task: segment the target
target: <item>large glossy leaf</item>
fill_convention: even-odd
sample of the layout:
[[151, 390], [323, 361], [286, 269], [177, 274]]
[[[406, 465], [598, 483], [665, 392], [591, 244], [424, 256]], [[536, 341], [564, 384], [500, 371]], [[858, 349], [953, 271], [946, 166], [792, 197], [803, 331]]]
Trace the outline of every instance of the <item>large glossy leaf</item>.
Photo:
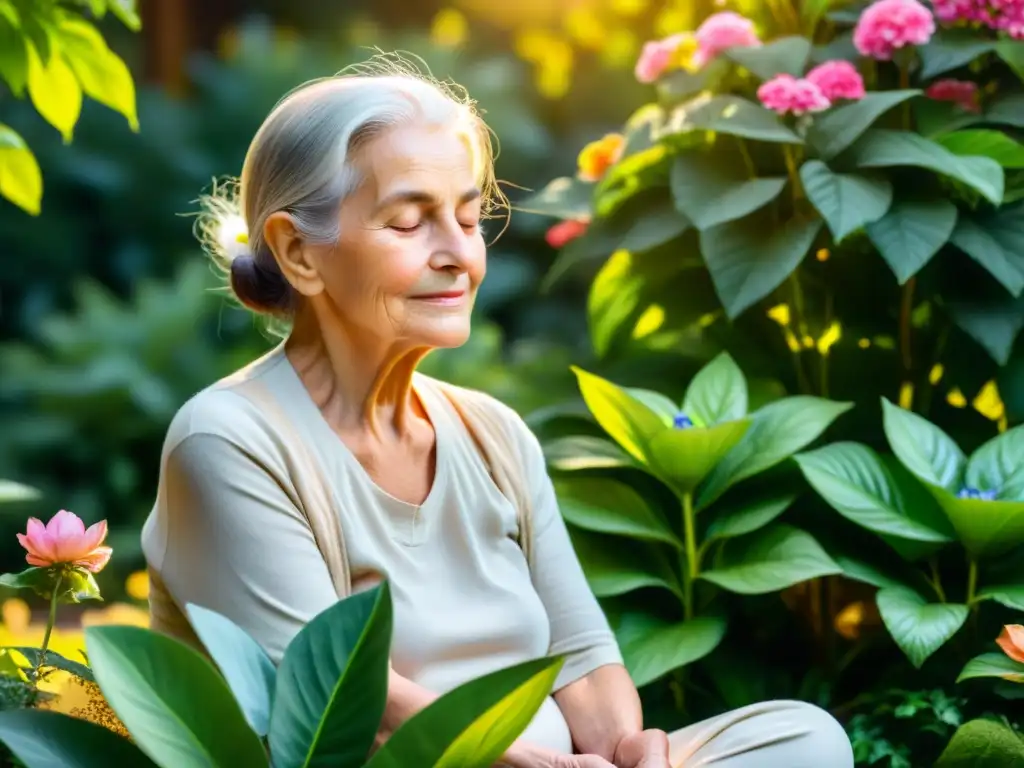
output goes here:
[[956, 682], [978, 678], [999, 678], [1018, 683], [1024, 683], [1024, 664], [1014, 660], [1002, 653], [986, 653], [975, 657], [967, 662], [957, 678]]
[[713, 511], [713, 518], [705, 534], [707, 540], [731, 538], [744, 535], [760, 529], [780, 516], [794, 502], [796, 495], [769, 496], [752, 501], [747, 501]]
[[618, 386], [600, 377], [573, 366], [583, 399], [599, 424], [619, 445], [640, 462], [645, 460], [648, 442], [653, 435], [665, 429], [666, 425], [656, 413]]
[[749, 419], [719, 423], [715, 426], [665, 430], [651, 439], [649, 449], [651, 466], [656, 470], [659, 476], [669, 481], [677, 493], [692, 493], [714, 467], [733, 449], [749, 428]]
[[914, 493], [915, 489], [899, 484], [873, 450], [859, 443], [837, 442], [795, 457], [800, 469], [811, 486], [835, 509], [846, 518], [871, 531], [917, 541], [936, 542], [952, 541], [954, 537], [948, 522], [936, 504], [926, 494]]
[[648, 616], [622, 643], [622, 652], [627, 667], [636, 686], [641, 687], [655, 681], [674, 670], [697, 661], [711, 653], [720, 644], [726, 629], [726, 621], [719, 617], [700, 617], [685, 622], [667, 623]]
[[0, 123], [0, 194], [30, 214], [35, 215], [40, 212], [43, 185], [41, 171], [35, 157], [20, 135], [7, 126]]
[[570, 532], [573, 548], [580, 561], [590, 588], [597, 597], [610, 597], [624, 594], [640, 589], [654, 587], [666, 589], [681, 598], [682, 592], [678, 579], [663, 552], [657, 549], [656, 545], [648, 542], [632, 542], [614, 539], [585, 530], [572, 528]]
[[109, 768], [114, 765], [129, 768], [146, 768], [156, 765], [131, 742], [107, 728], [85, 720], [58, 713], [32, 709], [0, 711], [0, 740], [26, 768]]
[[347, 597], [314, 617], [289, 644], [279, 668], [270, 721], [269, 741], [274, 768], [287, 768], [361, 765], [373, 744], [386, 704], [389, 670], [389, 657], [393, 623], [392, 604], [389, 585], [385, 582], [376, 587]]
[[837, 417], [852, 407], [850, 403], [837, 402], [809, 396], [795, 396], [771, 403], [753, 414], [750, 428], [734, 449], [715, 467], [699, 491], [696, 505], [698, 509], [706, 508], [727, 490], [738, 482], [773, 467], [804, 448], [820, 436]]
[[733, 47], [726, 50], [725, 56], [748, 70], [762, 80], [768, 80], [779, 74], [787, 74], [797, 77], [802, 76], [811, 51], [811, 41], [801, 36], [789, 36], [778, 38], [761, 46], [751, 47]]
[[70, 143], [74, 128], [79, 118], [82, 104], [82, 90], [72, 70], [63, 56], [55, 50], [46, 63], [42, 60], [35, 47], [29, 46], [28, 91], [33, 104], [39, 113], [55, 128], [60, 132], [65, 143]]
[[995, 205], [1002, 203], [1004, 187], [1004, 175], [1001, 166], [989, 157], [963, 157], [956, 155], [937, 143], [917, 134], [907, 131], [873, 129], [867, 133], [849, 150], [851, 162], [862, 168], [880, 168], [906, 166], [920, 167], [959, 181], [975, 190]]
[[956, 227], [951, 236], [951, 242], [967, 254], [990, 273], [1016, 298], [1024, 291], [1024, 222], [1022, 218], [1024, 207], [1019, 204], [1005, 207], [993, 213], [981, 214], [964, 213], [960, 216]]
[[809, 533], [785, 524], [780, 523], [727, 543], [722, 564], [702, 573], [700, 577], [729, 591], [741, 594], [763, 594], [778, 591], [798, 583], [822, 576], [841, 573], [840, 568]]
[[592, 202], [594, 187], [594, 182], [586, 182], [574, 177], [558, 177], [549, 182], [543, 189], [514, 206], [518, 210], [551, 216], [561, 219], [575, 219], [591, 216], [593, 207]]
[[407, 768], [411, 766], [434, 766], [438, 768], [490, 768], [529, 724], [551, 691], [562, 663], [560, 657], [529, 661], [499, 670], [468, 682], [445, 694], [401, 725], [366, 764], [366, 768]]
[[1002, 768], [1024, 764], [1024, 740], [1013, 730], [1002, 723], [986, 719], [976, 719], [959, 726], [933, 768]]
[[961, 449], [945, 432], [921, 416], [898, 406], [882, 397], [884, 431], [891, 448], [903, 465], [925, 483], [957, 492], [966, 463], [966, 459]]
[[928, 200], [905, 199], [897, 201], [887, 213], [877, 221], [868, 224], [866, 230], [870, 239], [893, 272], [901, 285], [905, 283], [925, 266], [951, 237], [957, 222], [958, 212], [956, 206], [947, 199], [936, 198]]
[[894, 640], [915, 667], [920, 668], [926, 660], [957, 632], [966, 620], [969, 610], [966, 605], [941, 603], [929, 603], [919, 594], [906, 588], [887, 588], [879, 591], [875, 597], [882, 619]]
[[859, 174], [835, 173], [819, 160], [809, 160], [801, 167], [800, 174], [806, 193], [828, 225], [836, 242], [840, 242], [850, 234], [870, 223], [879, 220], [888, 210], [892, 202], [892, 185], [887, 179]]
[[1005, 366], [1009, 361], [1015, 342], [1024, 326], [1024, 297], [1015, 297], [1008, 296], [974, 301], [950, 301], [946, 306], [955, 324], [972, 338], [1001, 366]]
[[42, 656], [42, 666], [67, 672], [76, 676], [86, 681], [93, 682], [95, 679], [91, 669], [86, 665], [67, 658], [51, 649], [42, 654], [39, 647], [10, 647], [6, 650], [21, 652], [32, 666], [39, 665]]
[[820, 217], [795, 217], [776, 228], [770, 218], [759, 213], [711, 228], [700, 233], [700, 246], [718, 295], [728, 316], [734, 319], [780, 285], [797, 267], [809, 251], [822, 225]]
[[990, 600], [1017, 611], [1024, 611], [1024, 583], [1015, 583], [1011, 584], [999, 584], [989, 585], [979, 590], [976, 596], [980, 600]]
[[555, 439], [544, 444], [544, 453], [551, 467], [563, 471], [572, 471], [588, 469], [603, 469], [639, 466], [634, 458], [627, 454], [615, 443], [599, 437], [580, 435], [574, 435]]
[[770, 142], [796, 144], [803, 143], [799, 136], [788, 128], [774, 112], [743, 98], [731, 95], [718, 95], [707, 98], [701, 97], [688, 104], [684, 112], [683, 130], [707, 130], [730, 135]]
[[994, 99], [989, 106], [984, 115], [985, 122], [1024, 128], [1024, 93], [1011, 91]]
[[268, 735], [272, 700], [276, 677], [276, 669], [270, 658], [252, 637], [228, 618], [212, 610], [193, 604], [187, 604], [186, 609], [190, 623], [209, 654], [224, 676], [251, 727], [261, 737]]
[[13, 95], [20, 99], [23, 95], [27, 81], [28, 57], [26, 38], [13, 20], [0, 13], [0, 79], [5, 80]]
[[1024, 426], [1017, 426], [991, 439], [978, 448], [969, 458], [965, 474], [965, 485], [971, 488], [989, 491], [995, 491], [1000, 499], [1018, 501], [1024, 501]]
[[60, 22], [61, 49], [85, 94], [123, 115], [133, 130], [138, 130], [139, 126], [137, 117], [135, 87], [130, 71], [122, 59], [109, 48], [97, 28], [81, 19], [66, 18]]
[[822, 159], [829, 160], [850, 146], [867, 131], [878, 118], [890, 109], [907, 100], [920, 94], [921, 90], [910, 89], [904, 90], [870, 92], [861, 100], [828, 111], [815, 118], [807, 133], [807, 141]]
[[1017, 39], [1003, 37], [995, 45], [995, 49], [997, 54], [1016, 74], [1018, 78], [1024, 81], [1024, 41]]
[[562, 514], [567, 522], [579, 528], [614, 535], [638, 539], [663, 542], [677, 548], [683, 548], [678, 538], [662, 516], [648, 505], [645, 499], [629, 485], [613, 478], [594, 476], [576, 476], [556, 479], [555, 485]]
[[991, 158], [1005, 168], [1024, 168], [1024, 146], [1002, 131], [987, 129], [972, 129], [950, 132], [940, 136], [937, 141], [952, 152], [961, 156], [983, 156]]
[[86, 647], [96, 681], [111, 707], [130, 732], [137, 746], [162, 768], [236, 768], [240, 766], [268, 766], [267, 757], [259, 738], [250, 728], [231, 692], [212, 665], [201, 655], [182, 643], [163, 634], [132, 626], [90, 626], [85, 629]]
[[923, 79], [928, 79], [965, 65], [994, 49], [995, 45], [994, 41], [984, 38], [972, 30], [943, 29], [936, 32], [926, 45], [917, 48], [922, 64], [919, 76]]
[[1024, 502], [1018, 501], [988, 500], [977, 498], [961, 498], [941, 488], [930, 487], [930, 490], [937, 500], [956, 531], [957, 536], [971, 557], [995, 556], [1008, 551], [1024, 542]]
[[915, 582], [924, 580], [919, 576], [920, 572], [906, 568], [896, 568], [862, 557], [830, 550], [830, 554], [842, 570], [842, 575], [851, 580], [874, 586], [880, 589], [894, 587], [912, 589]]
[[786, 176], [751, 178], [743, 167], [724, 162], [720, 155], [694, 149], [678, 156], [672, 166], [670, 179], [673, 198], [678, 209], [701, 230], [741, 218], [761, 208], [777, 198], [785, 186]]
[[682, 408], [683, 412], [697, 423], [706, 426], [728, 421], [738, 420], [746, 416], [748, 408], [748, 393], [746, 380], [739, 367], [727, 352], [722, 352], [700, 370], [691, 381], [687, 389]]

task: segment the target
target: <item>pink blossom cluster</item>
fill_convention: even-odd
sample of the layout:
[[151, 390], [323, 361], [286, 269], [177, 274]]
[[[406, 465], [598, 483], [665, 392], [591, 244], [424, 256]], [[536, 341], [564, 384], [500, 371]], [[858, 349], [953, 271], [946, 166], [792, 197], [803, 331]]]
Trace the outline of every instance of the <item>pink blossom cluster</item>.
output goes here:
[[879, 60], [890, 60], [896, 50], [909, 46], [918, 46], [927, 43], [935, 32], [935, 20], [930, 10], [917, 0], [878, 0], [862, 12], [854, 31], [853, 38], [854, 45], [861, 54]]
[[936, 18], [945, 23], [958, 23], [963, 22], [981, 24], [995, 30], [1004, 31], [1016, 39], [1024, 39], [1024, 0], [933, 0]]
[[755, 47], [761, 44], [751, 20], [735, 12], [721, 12], [708, 17], [694, 33], [682, 33], [645, 43], [635, 67], [635, 76], [640, 83], [654, 83], [667, 71], [682, 65], [697, 72], [727, 49], [733, 47]]
[[863, 79], [855, 67], [847, 61], [832, 60], [813, 68], [804, 78], [797, 78], [787, 74], [778, 75], [760, 86], [757, 93], [759, 99], [764, 106], [782, 115], [786, 114], [801, 115], [826, 110], [837, 100], [858, 100], [864, 97], [865, 91]]
[[978, 85], [974, 82], [952, 79], [945, 79], [934, 82], [926, 91], [926, 97], [936, 100], [952, 102], [969, 112], [980, 112]]

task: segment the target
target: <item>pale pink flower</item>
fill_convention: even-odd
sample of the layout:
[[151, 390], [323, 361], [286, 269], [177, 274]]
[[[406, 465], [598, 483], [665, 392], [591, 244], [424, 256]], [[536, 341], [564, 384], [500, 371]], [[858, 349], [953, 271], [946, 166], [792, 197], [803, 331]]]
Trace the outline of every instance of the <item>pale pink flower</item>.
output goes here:
[[646, 84], [653, 83], [659, 79], [670, 66], [676, 48], [684, 35], [675, 35], [664, 39], [648, 41], [644, 44], [639, 58], [635, 66], [634, 74], [638, 82]]
[[27, 552], [26, 560], [31, 566], [44, 567], [66, 564], [85, 569], [94, 573], [100, 572], [109, 560], [113, 550], [108, 546], [102, 546], [107, 534], [107, 521], [98, 522], [86, 529], [81, 519], [71, 511], [59, 510], [46, 525], [34, 517], [28, 520], [26, 534], [17, 534], [18, 541]]
[[694, 56], [694, 66], [701, 68], [714, 59], [726, 49], [734, 47], [756, 47], [761, 45], [752, 21], [738, 13], [726, 11], [714, 14], [706, 19], [695, 32], [698, 49]]
[[865, 88], [863, 78], [853, 64], [844, 60], [832, 60], [823, 63], [809, 71], [805, 79], [818, 87], [826, 98], [832, 101], [840, 99], [857, 100], [862, 99], [865, 95]]
[[909, 45], [923, 45], [929, 41], [935, 30], [935, 21], [930, 11], [917, 0], [878, 0], [862, 12], [855, 29], [853, 37], [854, 45], [861, 54], [880, 60], [891, 59], [894, 51]]
[[581, 236], [585, 233], [589, 225], [589, 221], [585, 219], [569, 219], [560, 222], [552, 226], [547, 232], [545, 237], [546, 241], [552, 248], [559, 249]]
[[980, 106], [978, 100], [978, 86], [975, 82], [952, 79], [944, 79], [935, 82], [927, 88], [925, 95], [933, 100], [954, 102], [967, 111], [980, 112]]
[[1016, 39], [1024, 39], [1024, 0], [934, 0], [935, 15], [942, 23], [957, 24], [980, 24], [994, 30], [1004, 31]]
[[781, 115], [789, 113], [797, 115], [821, 111], [830, 107], [831, 103], [818, 86], [808, 80], [795, 78], [787, 74], [781, 74], [761, 85], [756, 93], [763, 105]]

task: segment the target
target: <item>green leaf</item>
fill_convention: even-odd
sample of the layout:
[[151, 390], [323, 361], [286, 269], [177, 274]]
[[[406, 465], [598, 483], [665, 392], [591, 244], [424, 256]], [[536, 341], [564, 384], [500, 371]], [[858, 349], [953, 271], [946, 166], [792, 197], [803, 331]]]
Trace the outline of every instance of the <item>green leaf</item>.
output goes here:
[[969, 610], [966, 605], [927, 603], [922, 596], [911, 590], [903, 588], [887, 588], [879, 591], [875, 597], [882, 619], [894, 640], [914, 666], [919, 669], [930, 656], [955, 635], [966, 620]]
[[700, 246], [718, 295], [729, 318], [733, 320], [780, 285], [798, 266], [810, 249], [822, 225], [822, 219], [796, 217], [777, 227], [769, 223], [771, 218], [757, 215], [726, 223], [701, 232]]
[[752, 47], [733, 47], [726, 50], [724, 55], [762, 80], [768, 80], [780, 74], [787, 74], [797, 77], [803, 75], [811, 50], [811, 42], [802, 36], [788, 36], [779, 38], [760, 46]]
[[562, 514], [568, 523], [582, 529], [643, 540], [664, 542], [678, 549], [682, 548], [680, 541], [663, 517], [649, 506], [644, 498], [629, 485], [611, 478], [590, 476], [555, 479], [555, 486]]
[[187, 604], [186, 610], [190, 624], [226, 680], [252, 729], [261, 737], [268, 735], [272, 699], [276, 677], [276, 669], [270, 658], [253, 638], [229, 619], [213, 611], [194, 604]]
[[[52, 650], [47, 649], [45, 656], [43, 666], [67, 672], [87, 681], [91, 682], [95, 680], [92, 670], [87, 666], [78, 662], [68, 659]], [[40, 649], [32, 647], [12, 647], [7, 649], [16, 651], [24, 655], [31, 665], [35, 666], [39, 664], [40, 655]]]
[[0, 194], [32, 215], [36, 215], [40, 212], [42, 193], [42, 175], [36, 158], [20, 136], [6, 125], [0, 124]]
[[912, 588], [908, 585], [913, 579], [913, 575], [906, 575], [899, 573], [894, 573], [891, 569], [879, 566], [866, 560], [853, 556], [832, 552], [831, 555], [842, 570], [842, 575], [846, 578], [880, 588]]
[[921, 496], [905, 485], [901, 486], [883, 464], [876, 453], [866, 446], [850, 442], [840, 442], [794, 457], [808, 483], [840, 514], [863, 528], [879, 533], [917, 541], [946, 542], [953, 540], [952, 530], [938, 507], [924, 494], [924, 505], [909, 503], [920, 500]]
[[995, 45], [995, 49], [997, 54], [1017, 75], [1019, 79], [1024, 80], [1024, 42], [1009, 38], [1002, 38]]
[[73, 130], [79, 118], [82, 104], [82, 90], [71, 68], [59, 51], [54, 50], [47, 64], [43, 63], [33, 47], [29, 49], [28, 90], [31, 100], [42, 117], [61, 133], [64, 143], [70, 143], [73, 136]]
[[985, 121], [989, 123], [1007, 125], [1024, 129], [1024, 93], [1011, 93], [996, 98], [990, 105], [984, 116]]
[[959, 727], [935, 764], [935, 768], [1003, 768], [1024, 763], [1024, 742], [1015, 731], [1003, 724], [989, 720], [976, 719], [968, 722]]
[[671, 399], [659, 392], [642, 388], [630, 387], [623, 390], [632, 398], [646, 406], [650, 411], [657, 415], [663, 424], [667, 427], [671, 427], [674, 423], [674, 419], [678, 412], [678, 407]]
[[799, 136], [788, 128], [775, 113], [757, 104], [737, 96], [727, 95], [718, 95], [709, 97], [699, 97], [688, 105], [684, 112], [684, 124], [680, 127], [680, 131], [695, 130], [706, 130], [736, 136], [769, 142], [795, 144], [803, 143]]
[[922, 64], [919, 77], [923, 79], [929, 79], [954, 69], [961, 67], [990, 52], [996, 47], [994, 41], [983, 38], [972, 30], [941, 29], [934, 34], [927, 44], [917, 48]]
[[649, 408], [611, 382], [574, 366], [572, 370], [576, 375], [583, 399], [600, 426], [626, 451], [641, 462], [645, 461], [648, 442], [652, 436], [667, 428], [661, 418]]
[[906, 131], [874, 129], [865, 134], [850, 150], [851, 160], [858, 168], [880, 168], [906, 166], [920, 167], [959, 181], [977, 191], [995, 205], [1002, 203], [1004, 187], [1004, 172], [997, 162], [987, 157], [959, 157], [935, 142], [917, 134]]
[[740, 594], [764, 594], [781, 590], [798, 583], [822, 576], [841, 573], [840, 568], [809, 533], [785, 524], [779, 523], [739, 539], [732, 540], [726, 545], [722, 564], [700, 574], [701, 578], [729, 591]]
[[1010, 550], [1024, 542], [1024, 502], [1018, 501], [989, 500], [970, 498], [960, 498], [946, 490], [934, 487], [929, 489], [937, 500], [956, 531], [959, 539], [972, 558], [993, 557]]
[[303, 628], [288, 646], [278, 672], [271, 713], [269, 742], [275, 768], [297, 768], [301, 766], [361, 765], [372, 747], [386, 704], [389, 669], [389, 656], [393, 625], [392, 601], [387, 581], [378, 586], [345, 598], [319, 614]]
[[51, 596], [55, 577], [49, 568], [30, 567], [18, 573], [6, 573], [0, 574], [0, 586], [15, 589], [30, 589], [46, 600]]
[[90, 626], [85, 629], [86, 646], [97, 683], [111, 707], [128, 729], [139, 748], [158, 764], [200, 768], [268, 765], [266, 754], [258, 737], [248, 726], [230, 691], [211, 664], [201, 655], [184, 644], [164, 634], [133, 626]]
[[59, 29], [63, 54], [85, 94], [123, 115], [127, 120], [132, 130], [137, 131], [139, 127], [137, 113], [135, 87], [131, 74], [123, 60], [109, 48], [96, 28], [83, 20], [67, 18], [61, 21]]
[[927, 138], [936, 139], [948, 133], [986, 122], [984, 115], [973, 111], [969, 111], [956, 103], [925, 98], [915, 102], [913, 106], [913, 117], [916, 128], [919, 133]]
[[1024, 683], [1024, 664], [1014, 660], [1002, 653], [986, 653], [975, 657], [967, 662], [957, 678], [956, 683], [969, 679], [982, 678], [999, 678], [1017, 683]]
[[141, 21], [137, 11], [137, 5], [136, 0], [108, 0], [110, 11], [130, 30], [136, 32], [141, 29]]
[[[12, 481], [4, 480], [0, 480], [0, 503], [8, 503], [37, 500], [41, 494], [35, 489]], [[2, 150], [0, 150], [0, 155], [2, 155]]]
[[594, 186], [594, 182], [586, 182], [574, 177], [558, 177], [549, 182], [542, 190], [514, 206], [515, 210], [551, 216], [561, 219], [576, 219], [591, 215]]
[[366, 768], [407, 768], [411, 766], [433, 766], [437, 768], [490, 768], [528, 725], [551, 692], [562, 663], [561, 658], [533, 660], [503, 669], [470, 681], [445, 694], [402, 724], [366, 764]]
[[76, 568], [64, 572], [60, 587], [58, 601], [63, 604], [78, 604], [86, 600], [103, 600], [97, 583], [94, 576], [91, 572]]
[[751, 427], [733, 450], [719, 463], [706, 480], [697, 497], [696, 509], [704, 509], [735, 484], [779, 464], [817, 439], [838, 416], [850, 409], [852, 404], [808, 396], [794, 396], [770, 403], [753, 414]]
[[1024, 146], [1002, 131], [987, 129], [968, 129], [944, 134], [936, 139], [937, 142], [958, 156], [982, 156], [991, 158], [1005, 168], [1024, 168]]
[[746, 380], [742, 372], [731, 356], [726, 352], [722, 352], [700, 370], [688, 385], [682, 408], [683, 412], [692, 419], [697, 419], [702, 425], [711, 425], [741, 419], [746, 416], [748, 408], [748, 393]]
[[33, 709], [0, 711], [0, 740], [26, 768], [108, 768], [112, 766], [129, 766], [133, 768], [145, 768], [156, 765], [132, 743], [107, 728], [82, 719], [55, 712]]
[[633, 637], [622, 644], [623, 657], [634, 683], [638, 687], [648, 685], [674, 670], [695, 662], [708, 655], [720, 644], [726, 629], [726, 620], [720, 617], [701, 617], [678, 623], [666, 623], [649, 617], [644, 619], [642, 628], [633, 633]]
[[597, 597], [611, 597], [650, 587], [664, 588], [681, 598], [682, 592], [677, 577], [660, 550], [648, 542], [632, 542], [621, 539], [614, 539], [574, 527], [570, 532], [573, 548], [581, 563], [590, 588]]
[[961, 449], [945, 432], [921, 416], [895, 405], [885, 398], [882, 399], [884, 430], [889, 444], [899, 460], [910, 472], [926, 483], [955, 492], [959, 491], [960, 479], [966, 464], [966, 459]]
[[890, 91], [870, 92], [861, 100], [828, 111], [816, 117], [808, 130], [807, 141], [814, 149], [820, 158], [828, 161], [850, 146], [862, 136], [881, 115], [901, 103], [921, 94], [920, 89]]
[[669, 429], [658, 434], [651, 439], [649, 446], [650, 463], [659, 476], [669, 481], [676, 493], [692, 493], [707, 475], [739, 441], [750, 427], [749, 420], [737, 420], [706, 427], [694, 427], [679, 429]]
[[664, 198], [636, 215], [634, 222], [626, 232], [618, 247], [632, 253], [643, 253], [666, 243], [680, 236], [693, 226], [690, 220], [678, 211], [667, 194]]
[[602, 438], [590, 436], [575, 435], [555, 439], [544, 444], [544, 451], [547, 461], [552, 468], [563, 471], [633, 467], [639, 466], [635, 460], [615, 444]]
[[835, 173], [819, 160], [809, 160], [800, 168], [800, 175], [808, 197], [828, 224], [836, 243], [840, 242], [850, 234], [870, 223], [878, 220], [888, 211], [892, 202], [893, 192], [891, 183], [885, 179], [856, 174]]
[[1024, 501], [1024, 426], [1017, 426], [992, 438], [979, 447], [969, 458], [966, 469], [964, 483], [971, 488], [996, 491], [999, 499], [1018, 501]]
[[11, 20], [0, 12], [0, 78], [6, 81], [12, 93], [19, 98], [23, 96], [27, 82], [28, 66], [28, 52], [25, 38]]
[[1020, 219], [1024, 206], [1008, 206], [989, 214], [962, 214], [951, 237], [951, 242], [982, 266], [1016, 298], [1024, 291], [1024, 224]]
[[759, 529], [776, 519], [792, 504], [797, 495], [773, 496], [712, 512], [714, 516], [706, 532], [706, 540], [711, 540], [732, 538], [750, 533]]
[[991, 585], [979, 590], [976, 596], [978, 600], [991, 600], [1011, 609], [1019, 611], [1024, 611], [1024, 584], [1007, 584], [1003, 585]]
[[968, 302], [951, 301], [947, 303], [947, 309], [955, 324], [975, 340], [1001, 366], [1006, 366], [1010, 359], [1014, 344], [1024, 324], [1024, 297], [1008, 297]]
[[715, 154], [695, 150], [678, 155], [671, 169], [671, 187], [675, 205], [702, 231], [714, 226], [741, 218], [766, 205], [778, 197], [786, 184], [786, 177], [750, 178], [742, 168], [734, 168]]

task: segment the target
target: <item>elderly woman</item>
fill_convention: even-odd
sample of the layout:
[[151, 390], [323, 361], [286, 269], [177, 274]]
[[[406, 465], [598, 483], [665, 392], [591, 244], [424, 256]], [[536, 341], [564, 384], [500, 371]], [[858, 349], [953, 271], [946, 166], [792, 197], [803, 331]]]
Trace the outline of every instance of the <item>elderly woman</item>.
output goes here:
[[853, 765], [851, 748], [840, 725], [824, 711], [800, 702], [778, 701], [747, 707], [672, 733], [644, 729], [640, 701], [608, 625], [586, 582], [566, 532], [538, 442], [515, 412], [482, 394], [450, 387], [416, 372], [418, 362], [432, 350], [465, 343], [475, 297], [487, 270], [483, 222], [497, 202], [489, 131], [468, 100], [448, 88], [406, 72], [365, 72], [312, 82], [290, 94], [271, 112], [251, 144], [240, 180], [240, 219], [248, 230], [221, 248], [235, 296], [248, 308], [290, 323], [288, 338], [269, 354], [190, 399], [172, 421], [163, 453], [158, 498], [142, 535], [153, 583], [153, 627], [197, 643], [180, 609], [191, 601], [224, 614], [250, 633], [276, 662], [305, 623], [346, 594], [387, 578], [392, 588], [395, 620], [388, 699], [380, 739], [445, 690], [505, 666], [552, 653], [568, 658], [543, 708], [502, 760], [513, 768], [741, 768], [847, 768]]

